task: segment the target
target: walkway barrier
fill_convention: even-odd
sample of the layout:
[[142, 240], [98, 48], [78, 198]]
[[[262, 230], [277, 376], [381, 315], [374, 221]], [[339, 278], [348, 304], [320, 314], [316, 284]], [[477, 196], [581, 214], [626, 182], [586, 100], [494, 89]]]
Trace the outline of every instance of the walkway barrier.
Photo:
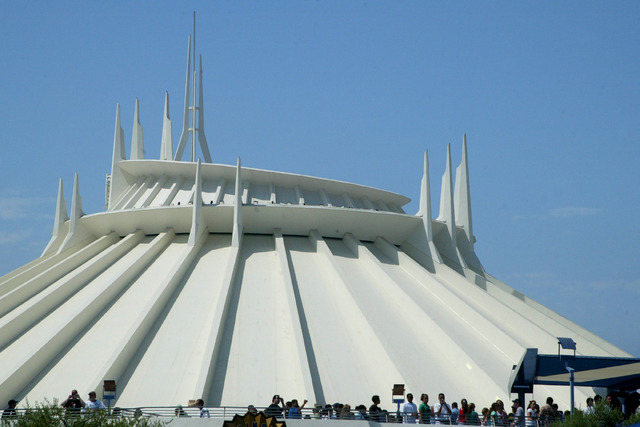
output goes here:
[[[277, 418], [284, 420], [290, 419], [338, 421], [352, 420], [357, 421], [361, 420], [385, 423], [407, 424], [407, 419], [411, 420], [415, 418], [415, 414], [407, 414], [394, 411], [390, 412], [385, 411], [371, 415], [367, 412], [355, 410], [347, 411], [330, 408], [302, 408], [299, 417], [278, 416]], [[114, 407], [109, 409], [111, 416], [115, 418], [152, 418], [156, 419], [191, 418], [200, 418], [200, 409], [193, 406], [178, 406], [152, 406], [129, 408]], [[469, 420], [467, 415], [462, 421], [458, 417], [444, 416], [432, 416], [428, 423], [423, 423], [417, 418], [412, 424], [422, 424], [479, 426], [483, 425], [500, 426], [545, 427], [550, 425], [556, 420], [546, 419], [527, 419], [515, 425], [513, 418], [484, 419], [482, 415], [478, 415], [477, 421]], [[208, 412], [210, 418], [232, 419], [236, 415], [243, 415], [247, 413], [248, 407], [226, 406], [220, 407], [204, 407]], [[8, 418], [2, 417], [3, 421], [14, 420], [23, 416], [28, 410], [37, 410], [20, 408], [16, 410], [16, 416]], [[87, 413], [84, 411], [76, 414], [68, 413], [66, 415], [80, 417]], [[266, 407], [256, 407], [256, 410], [266, 412]]]

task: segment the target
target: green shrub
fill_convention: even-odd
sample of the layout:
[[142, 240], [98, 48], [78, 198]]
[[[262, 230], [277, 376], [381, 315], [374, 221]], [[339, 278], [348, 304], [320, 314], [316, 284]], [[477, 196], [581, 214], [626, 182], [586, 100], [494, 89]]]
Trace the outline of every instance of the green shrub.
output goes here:
[[11, 421], [3, 420], [0, 425], [4, 426], [19, 427], [53, 427], [57, 426], [74, 427], [98, 427], [102, 426], [121, 427], [161, 427], [167, 424], [159, 420], [151, 419], [143, 417], [135, 418], [129, 418], [113, 417], [105, 410], [96, 410], [86, 413], [72, 413], [57, 405], [57, 401], [51, 402], [46, 400], [42, 404], [36, 403], [34, 408], [28, 408], [21, 414]]
[[633, 424], [632, 422], [628, 422], [634, 418], [633, 417], [625, 421], [622, 413], [617, 409], [612, 409], [603, 402], [596, 404], [594, 410], [593, 414], [586, 414], [580, 410], [575, 410], [573, 415], [562, 421], [557, 421], [552, 424], [552, 427], [614, 427]]

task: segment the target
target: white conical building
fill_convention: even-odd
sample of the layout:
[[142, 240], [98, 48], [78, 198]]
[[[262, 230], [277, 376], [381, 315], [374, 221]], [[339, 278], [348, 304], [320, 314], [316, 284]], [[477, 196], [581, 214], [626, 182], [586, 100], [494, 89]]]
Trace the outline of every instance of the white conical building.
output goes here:
[[[511, 370], [529, 346], [550, 354], [557, 351], [557, 337], [572, 337], [580, 354], [600, 356], [630, 356], [625, 352], [534, 301], [485, 272], [474, 250], [466, 140], [461, 163], [454, 173], [450, 153], [443, 174], [439, 216], [432, 220], [428, 158], [425, 152], [419, 214], [405, 213], [408, 197], [353, 183], [265, 170], [213, 163], [204, 132], [202, 65], [196, 71], [195, 52], [190, 41], [182, 133], [174, 154], [167, 93], [159, 160], [146, 158], [137, 100], [129, 160], [118, 106], [116, 113], [112, 167], [107, 182], [107, 211], [88, 215], [82, 211], [79, 182], [76, 175], [70, 213], [60, 185], [53, 234], [41, 257], [0, 278], [0, 400], [36, 401], [66, 396], [71, 389], [101, 391], [105, 379], [117, 382], [117, 406], [172, 405], [203, 397], [208, 405], [267, 405], [274, 393], [315, 402], [367, 403], [372, 394], [380, 394], [389, 409], [392, 384], [404, 384], [409, 392], [445, 393], [454, 401], [464, 397], [480, 406], [510, 397], [507, 387]], [[569, 389], [538, 385], [535, 399], [553, 396], [563, 409], [569, 406]], [[577, 389], [577, 402], [594, 392]], [[146, 153], [154, 150], [147, 140]]]

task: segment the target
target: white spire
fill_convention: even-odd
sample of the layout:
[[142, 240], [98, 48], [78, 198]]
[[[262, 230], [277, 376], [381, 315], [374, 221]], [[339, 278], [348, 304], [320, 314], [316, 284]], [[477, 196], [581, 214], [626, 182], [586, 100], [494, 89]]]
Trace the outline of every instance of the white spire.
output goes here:
[[116, 112], [116, 118], [114, 134], [114, 142], [112, 162], [112, 173], [113, 171], [113, 166], [121, 160], [126, 160], [126, 154], [124, 138], [124, 132], [121, 125], [120, 110], [120, 105], [118, 102]]
[[82, 199], [80, 195], [79, 184], [79, 178], [77, 173], [75, 173], [74, 178], [73, 196], [72, 199], [71, 216], [72, 222], [71, 226], [70, 231], [73, 232], [75, 223], [74, 219], [79, 219], [84, 213], [82, 209]]
[[[195, 133], [198, 132], [198, 138], [205, 163], [211, 163], [212, 162], [206, 139], [204, 135], [204, 119], [202, 105], [203, 100], [202, 89], [202, 63], [200, 59], [200, 79], [199, 77], [200, 89], [199, 94], [200, 96], [199, 103], [196, 96], [197, 82], [197, 73], [195, 63], [195, 32], [196, 28], [195, 11], [194, 14], [194, 26], [193, 37], [189, 36], [189, 41], [187, 63], [187, 72], [185, 90], [185, 98], [183, 128], [174, 160], [182, 160], [183, 155], [190, 138], [191, 140], [191, 156], [190, 160], [195, 162], [196, 154], [196, 137]], [[192, 63], [192, 49], [193, 50], [193, 65]], [[191, 72], [193, 66], [193, 77]]]
[[422, 218], [430, 254], [433, 260], [439, 263], [443, 262], [433, 240], [432, 221], [431, 196], [430, 191], [429, 166], [428, 157], [428, 152], [426, 149], [424, 155], [423, 177], [421, 185], [420, 204], [420, 210], [422, 213]]
[[165, 94], [165, 106], [164, 111], [163, 126], [161, 147], [160, 160], [172, 160], [173, 158], [172, 128], [172, 124], [171, 120], [169, 116], [169, 94], [167, 91]]
[[204, 127], [204, 117], [203, 94], [203, 74], [202, 61], [202, 57], [200, 54], [199, 71], [199, 94], [198, 123], [199, 125], [198, 130], [198, 135], [200, 146], [202, 152], [206, 162], [211, 163], [212, 161], [205, 134]]
[[144, 159], [144, 153], [143, 130], [139, 118], [139, 100], [136, 98], [133, 126], [132, 138], [131, 153], [130, 160], [139, 160]]
[[463, 232], [458, 237], [456, 242], [460, 253], [469, 267], [479, 274], [484, 274], [484, 269], [480, 261], [474, 251], [475, 238], [473, 233], [471, 207], [468, 164], [466, 133], [463, 138], [462, 160], [456, 171], [456, 175], [454, 199], [456, 224]]
[[177, 151], [173, 160], [181, 160], [182, 156], [187, 144], [190, 130], [189, 125], [190, 96], [191, 78], [191, 36], [188, 37], [188, 49], [187, 66], [185, 90], [184, 112], [183, 127]]
[[442, 178], [441, 189], [439, 212], [438, 220], [447, 222], [448, 226], [448, 233], [455, 243], [455, 218], [452, 192], [453, 188], [452, 182], [451, 151], [450, 144], [447, 144], [447, 150], [446, 167]]
[[82, 208], [82, 200], [80, 195], [78, 174], [76, 173], [74, 177], [74, 183], [69, 226], [69, 231], [57, 252], [60, 253], [78, 243], [79, 243], [92, 236], [91, 232], [80, 222], [80, 218], [84, 215]]
[[445, 255], [465, 268], [468, 266], [457, 247], [456, 236], [457, 231], [456, 227], [453, 194], [453, 185], [451, 161], [451, 149], [450, 144], [447, 147], [447, 152], [446, 169], [442, 179], [440, 207], [440, 214], [437, 220], [444, 221], [447, 229], [446, 238], [441, 238], [436, 242], [441, 254]]
[[124, 137], [124, 132], [121, 125], [120, 110], [120, 104], [117, 104], [114, 137], [114, 138], [111, 173], [107, 197], [108, 195], [107, 205], [108, 209], [114, 206], [116, 199], [120, 194], [122, 190], [126, 187], [126, 183], [118, 166], [118, 163], [122, 160], [126, 160], [126, 155]]
[[460, 164], [456, 170], [456, 175], [454, 199], [456, 223], [458, 226], [462, 227], [472, 249], [473, 247], [473, 239], [472, 222], [470, 198], [469, 179], [468, 171], [466, 133], [463, 137], [463, 142], [462, 159]]
[[63, 181], [61, 177], [59, 180], [59, 187], [56, 207], [56, 211], [52, 236], [47, 246], [41, 256], [44, 256], [56, 250], [59, 246], [66, 230], [65, 229], [65, 223], [69, 218], [67, 211], [67, 206], [63, 192]]

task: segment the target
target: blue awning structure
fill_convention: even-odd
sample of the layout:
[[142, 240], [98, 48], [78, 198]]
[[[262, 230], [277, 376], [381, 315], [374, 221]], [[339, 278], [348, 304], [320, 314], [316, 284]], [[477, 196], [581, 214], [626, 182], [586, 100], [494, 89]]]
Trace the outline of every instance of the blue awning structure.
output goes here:
[[567, 368], [572, 368], [574, 372], [574, 386], [603, 387], [612, 390], [631, 391], [640, 389], [640, 358], [632, 358], [564, 355], [557, 354], [551, 355], [547, 354], [543, 355], [538, 354], [538, 349], [529, 347], [518, 364], [514, 366], [507, 389], [512, 393], [532, 393], [534, 384], [555, 385], [570, 385], [570, 375]]

